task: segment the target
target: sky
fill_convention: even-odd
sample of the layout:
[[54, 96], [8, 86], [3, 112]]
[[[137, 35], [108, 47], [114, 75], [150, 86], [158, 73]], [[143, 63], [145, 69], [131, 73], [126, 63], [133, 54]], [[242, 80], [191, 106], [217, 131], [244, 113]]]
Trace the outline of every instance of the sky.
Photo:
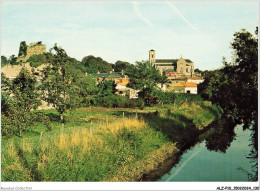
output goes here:
[[109, 1], [11, 1], [3, 0], [1, 7], [1, 55], [9, 56], [13, 54], [18, 55], [20, 41], [26, 41], [27, 44], [40, 41], [47, 46], [48, 51], [56, 42], [60, 46], [65, 49], [70, 56], [80, 60], [85, 56], [91, 55], [98, 56], [111, 63], [115, 63], [118, 60], [127, 61], [131, 63], [143, 60], [148, 60], [148, 53], [150, 49], [156, 50], [156, 59], [177, 59], [181, 57], [192, 60], [196, 68], [203, 70], [219, 69], [222, 65], [222, 59], [224, 55], [231, 62], [231, 53], [230, 42], [232, 42], [234, 33], [244, 28], [253, 33], [259, 22], [258, 18], [259, 14], [259, 5], [258, 1]]

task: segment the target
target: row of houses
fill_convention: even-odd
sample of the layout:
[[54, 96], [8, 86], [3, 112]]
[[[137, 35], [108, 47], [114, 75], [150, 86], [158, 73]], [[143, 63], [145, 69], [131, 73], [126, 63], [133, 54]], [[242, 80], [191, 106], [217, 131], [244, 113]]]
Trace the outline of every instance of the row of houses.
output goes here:
[[[167, 74], [169, 82], [161, 86], [161, 84], [158, 84], [158, 87], [162, 89], [164, 91], [172, 91], [178, 93], [184, 93], [197, 94], [197, 84], [201, 83], [205, 80], [200, 76], [194, 76], [196, 75], [190, 76], [184, 76], [180, 75], [180, 77], [174, 78], [173, 78], [168, 74]], [[129, 96], [129, 98], [138, 98], [138, 94], [139, 90], [137, 90], [127, 87], [127, 85], [130, 81], [130, 80], [126, 74], [125, 76], [123, 72], [114, 72], [112, 71], [108, 73], [103, 73], [89, 74], [89, 76], [86, 72], [86, 76], [97, 79], [97, 83], [101, 82], [103, 80], [111, 80], [115, 82], [117, 91], [116, 94], [124, 96]]]
[[[200, 76], [192, 75], [193, 76], [182, 75], [178, 73], [174, 72], [170, 72], [166, 74], [168, 78], [168, 83], [167, 83], [162, 86], [158, 83], [158, 87], [162, 89], [164, 91], [172, 91], [178, 93], [186, 93], [197, 94], [197, 84], [201, 83], [205, 80]], [[119, 72], [110, 71], [109, 73], [101, 73], [97, 72], [96, 74], [86, 74], [88, 73], [84, 74], [89, 77], [97, 80], [97, 83], [99, 83], [103, 80], [111, 80], [115, 82], [117, 91], [116, 94], [125, 96], [129, 96], [129, 98], [138, 98], [138, 94], [139, 90], [137, 90], [127, 87], [127, 85], [130, 81], [129, 76], [125, 75], [123, 71]], [[23, 66], [16, 65], [18, 66], [8, 66], [8, 65], [4, 67], [3, 66], [2, 71], [7, 77], [12, 78], [10, 79], [15, 78], [18, 74], [22, 67]], [[31, 68], [28, 62], [24, 66], [29, 69], [31, 69]], [[41, 67], [37, 68], [37, 71], [41, 69], [45, 66], [43, 64]]]

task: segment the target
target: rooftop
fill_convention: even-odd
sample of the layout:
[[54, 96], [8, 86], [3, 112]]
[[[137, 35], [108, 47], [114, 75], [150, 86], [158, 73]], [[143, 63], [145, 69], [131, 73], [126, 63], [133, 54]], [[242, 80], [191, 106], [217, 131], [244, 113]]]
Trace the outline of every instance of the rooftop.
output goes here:
[[[179, 59], [156, 59], [155, 63], [171, 63], [176, 64]], [[191, 63], [193, 62], [189, 59], [184, 59], [187, 63]]]
[[171, 84], [170, 83], [169, 87], [197, 87], [197, 83], [189, 82], [183, 83], [185, 82], [177, 82], [179, 83]]

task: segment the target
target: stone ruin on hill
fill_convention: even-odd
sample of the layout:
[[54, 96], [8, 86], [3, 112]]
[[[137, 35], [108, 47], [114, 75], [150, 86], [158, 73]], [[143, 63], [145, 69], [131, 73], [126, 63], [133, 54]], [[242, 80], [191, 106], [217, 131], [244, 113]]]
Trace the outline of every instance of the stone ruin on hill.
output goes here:
[[42, 44], [42, 42], [40, 41], [36, 43], [30, 43], [30, 44], [28, 47], [25, 41], [22, 41], [20, 44], [19, 52], [18, 54], [18, 58], [17, 60], [21, 62], [26, 62], [26, 60], [30, 58], [33, 55], [38, 55], [46, 53], [46, 45]]

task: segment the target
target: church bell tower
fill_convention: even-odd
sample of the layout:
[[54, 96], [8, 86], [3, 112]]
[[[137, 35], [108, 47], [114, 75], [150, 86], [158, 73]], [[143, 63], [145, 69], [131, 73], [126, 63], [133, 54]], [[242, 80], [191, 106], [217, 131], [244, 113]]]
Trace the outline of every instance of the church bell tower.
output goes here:
[[149, 52], [149, 62], [151, 67], [153, 67], [155, 63], [155, 52], [152, 48]]

